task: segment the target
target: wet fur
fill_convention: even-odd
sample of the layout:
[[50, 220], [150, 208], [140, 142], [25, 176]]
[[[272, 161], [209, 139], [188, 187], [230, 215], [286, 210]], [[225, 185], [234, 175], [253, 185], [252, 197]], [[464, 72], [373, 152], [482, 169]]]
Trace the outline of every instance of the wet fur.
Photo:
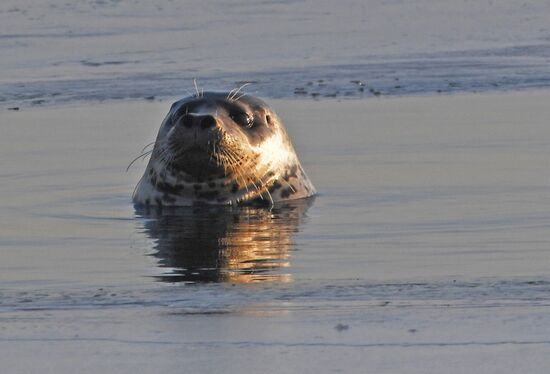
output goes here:
[[[139, 205], [162, 207], [167, 206], [186, 206], [200, 204], [225, 205], [244, 204], [272, 204], [276, 202], [308, 197], [315, 194], [315, 189], [303, 169], [296, 154], [282, 122], [274, 112], [260, 99], [240, 93], [240, 89], [225, 93], [201, 92], [197, 90], [197, 94], [174, 103], [162, 124], [152, 150], [144, 153], [141, 157], [150, 153], [151, 157], [143, 176], [136, 187], [133, 198], [134, 202]], [[239, 123], [239, 118], [251, 119], [251, 125]], [[198, 145], [188, 145], [196, 141]]]

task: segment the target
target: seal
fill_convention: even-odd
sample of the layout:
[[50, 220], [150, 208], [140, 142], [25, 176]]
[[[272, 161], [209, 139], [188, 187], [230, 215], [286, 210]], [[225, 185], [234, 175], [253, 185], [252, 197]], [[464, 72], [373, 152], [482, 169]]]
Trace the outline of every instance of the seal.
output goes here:
[[302, 167], [283, 123], [274, 111], [261, 99], [239, 93], [238, 89], [228, 93], [212, 92], [199, 92], [195, 95], [184, 98], [174, 103], [162, 123], [152, 149], [143, 155], [151, 154], [147, 167], [133, 194], [133, 200], [136, 205], [161, 207], [170, 206], [190, 206], [199, 204], [218, 205], [230, 205], [256, 203], [272, 205], [277, 202], [310, 197], [316, 193], [315, 189]]

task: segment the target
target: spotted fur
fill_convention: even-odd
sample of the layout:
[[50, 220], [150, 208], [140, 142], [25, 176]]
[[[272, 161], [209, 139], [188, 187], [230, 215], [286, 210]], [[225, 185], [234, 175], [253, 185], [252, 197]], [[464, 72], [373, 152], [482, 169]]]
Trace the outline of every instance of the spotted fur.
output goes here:
[[168, 206], [187, 206], [197, 204], [228, 205], [262, 202], [272, 204], [281, 201], [304, 198], [314, 195], [315, 189], [302, 167], [282, 122], [276, 114], [266, 103], [255, 97], [208, 92], [187, 98], [174, 103], [161, 126], [144, 174], [136, 187], [133, 198], [137, 205]]

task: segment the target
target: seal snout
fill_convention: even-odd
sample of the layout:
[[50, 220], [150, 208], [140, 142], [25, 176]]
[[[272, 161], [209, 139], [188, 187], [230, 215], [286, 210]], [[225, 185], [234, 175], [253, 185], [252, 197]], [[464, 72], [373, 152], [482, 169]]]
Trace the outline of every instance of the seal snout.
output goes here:
[[173, 144], [180, 150], [185, 150], [191, 148], [201, 148], [205, 150], [209, 148], [214, 142], [218, 142], [221, 136], [219, 120], [212, 113], [186, 113], [174, 121], [174, 131], [169, 135]]
[[211, 128], [217, 125], [217, 121], [215, 117], [209, 114], [201, 115], [185, 114], [178, 123], [178, 124], [183, 126], [187, 128], [193, 128], [193, 127], [202, 129], [206, 129]]

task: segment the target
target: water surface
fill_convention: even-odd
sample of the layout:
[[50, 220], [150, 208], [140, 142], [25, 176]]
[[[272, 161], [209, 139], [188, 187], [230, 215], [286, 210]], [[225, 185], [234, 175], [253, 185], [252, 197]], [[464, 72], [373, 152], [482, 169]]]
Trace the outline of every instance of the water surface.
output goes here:
[[249, 89], [262, 96], [279, 98], [306, 97], [372, 98], [377, 96], [489, 91], [548, 87], [550, 80], [550, 29], [548, 19], [550, 4], [539, 1], [449, 1], [425, 0], [410, 2], [399, 0], [289, 1], [232, 1], [229, 6], [226, 1], [185, 1], [157, 0], [146, 2], [127, 0], [97, 0], [68, 2], [63, 0], [4, 0], [0, 5], [0, 105], [7, 107], [138, 98], [181, 97], [193, 89], [192, 81], [195, 77], [206, 90], [230, 90], [246, 81], [254, 83]]
[[[146, 164], [138, 162], [125, 174], [125, 167], [153, 137], [170, 102], [139, 102], [5, 111], [1, 114], [0, 163], [0, 320], [2, 356], [8, 367], [21, 371], [47, 361], [50, 372], [62, 372], [77, 367], [88, 373], [100, 367], [108, 373], [144, 369], [172, 372], [182, 365], [197, 370], [216, 371], [228, 365], [235, 371], [293, 372], [313, 368], [323, 372], [366, 365], [380, 372], [394, 372], [410, 363], [412, 372], [436, 372], [457, 356], [466, 364], [498, 372], [520, 351], [536, 369], [545, 367], [549, 348], [548, 313], [550, 289], [548, 148], [550, 144], [548, 92], [535, 93], [394, 99], [370, 101], [271, 101], [286, 122], [304, 166], [320, 193], [317, 198], [269, 208], [193, 208], [162, 215], [135, 210], [129, 197]], [[281, 359], [281, 365], [264, 367], [266, 357]]]

